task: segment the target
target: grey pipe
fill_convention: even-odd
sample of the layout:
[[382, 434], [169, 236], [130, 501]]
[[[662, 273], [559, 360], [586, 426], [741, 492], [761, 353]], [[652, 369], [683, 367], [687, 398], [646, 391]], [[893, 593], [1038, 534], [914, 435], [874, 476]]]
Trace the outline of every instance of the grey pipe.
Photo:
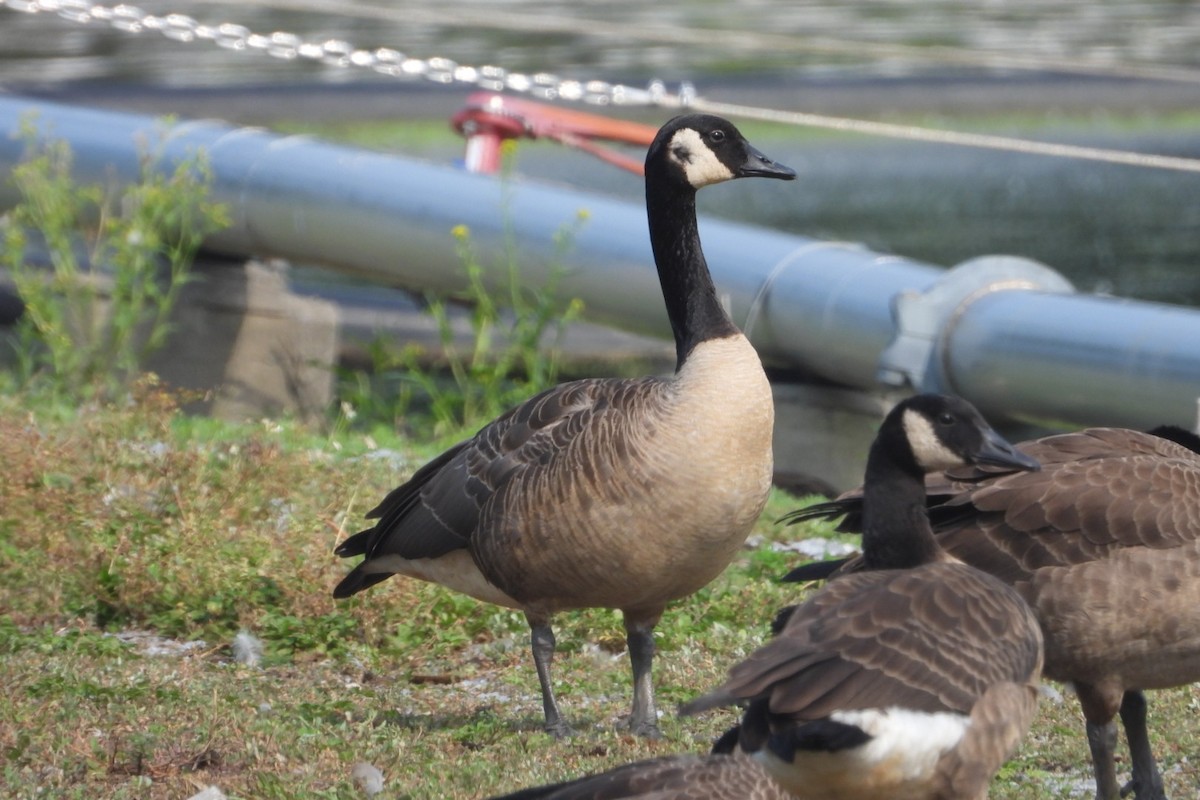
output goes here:
[[1190, 309], [1138, 302], [1121, 298], [1001, 291], [978, 300], [956, 326], [945, 354], [954, 381], [946, 388], [976, 400], [983, 412], [996, 415], [1007, 407], [1024, 410], [1025, 415], [1042, 423], [1099, 423], [1144, 428], [1167, 422], [1194, 429], [1200, 392], [1200, 314]]
[[[957, 391], [997, 416], [1072, 424], [1195, 425], [1200, 381], [1200, 313], [1182, 308], [1078, 295], [1053, 270], [1018, 259], [988, 259], [951, 270], [843, 245], [707, 218], [700, 222], [708, 260], [736, 320], [742, 323], [767, 362], [804, 369], [830, 381], [873, 391], [887, 385]], [[522, 256], [524, 281], [540, 282], [556, 258], [555, 235], [577, 210], [589, 213], [568, 255], [562, 291], [584, 299], [589, 317], [628, 329], [668, 335], [641, 205], [517, 179], [507, 183], [440, 165], [207, 121], [164, 128], [152, 118], [0, 96], [0, 170], [9, 171], [24, 147], [13, 135], [23, 117], [36, 113], [42, 133], [71, 142], [80, 180], [131, 179], [136, 175], [140, 142], [156, 143], [167, 163], [203, 148], [214, 166], [216, 198], [230, 206], [234, 225], [212, 238], [209, 246], [234, 255], [282, 256], [297, 262], [322, 264], [392, 285], [436, 289], [461, 288], [463, 271], [449, 230], [464, 223], [486, 261], [505, 246], [505, 213]], [[16, 199], [7, 183], [0, 191], [0, 204], [11, 205]]]

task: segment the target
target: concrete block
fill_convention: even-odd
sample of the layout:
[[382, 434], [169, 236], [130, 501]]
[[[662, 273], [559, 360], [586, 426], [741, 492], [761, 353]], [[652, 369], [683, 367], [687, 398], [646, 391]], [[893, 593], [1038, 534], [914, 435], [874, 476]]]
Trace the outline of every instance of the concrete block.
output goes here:
[[285, 265], [255, 261], [240, 263], [200, 261], [193, 268], [194, 279], [184, 289], [172, 319], [173, 330], [165, 347], [151, 357], [147, 366], [172, 386], [203, 391], [205, 396], [187, 406], [189, 411], [212, 414], [225, 419], [241, 419], [290, 414], [309, 420], [319, 418], [332, 401], [338, 342], [338, 312], [334, 303], [293, 294], [288, 287]]

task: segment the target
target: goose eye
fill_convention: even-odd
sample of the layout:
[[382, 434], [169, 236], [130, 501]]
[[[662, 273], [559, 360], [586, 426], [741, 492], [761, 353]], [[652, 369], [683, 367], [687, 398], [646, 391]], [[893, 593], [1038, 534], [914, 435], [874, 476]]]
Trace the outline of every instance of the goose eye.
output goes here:
[[720, 143], [726, 140], [726, 133], [722, 130], [713, 130], [709, 135], [710, 141], [716, 143]]
[[947, 426], [953, 425], [955, 422], [954, 416], [948, 412], [943, 412], [938, 415], [937, 420], [939, 424]]

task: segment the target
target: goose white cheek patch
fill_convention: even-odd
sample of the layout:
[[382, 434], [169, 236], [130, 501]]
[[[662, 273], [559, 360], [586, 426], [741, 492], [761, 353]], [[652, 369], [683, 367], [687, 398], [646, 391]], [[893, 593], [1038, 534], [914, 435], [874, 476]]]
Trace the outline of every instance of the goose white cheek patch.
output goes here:
[[963, 465], [964, 460], [946, 447], [941, 441], [927, 418], [915, 411], [908, 409], [903, 413], [903, 428], [918, 464], [927, 471], [947, 469]]
[[689, 184], [696, 189], [712, 184], [730, 180], [734, 177], [733, 173], [713, 152], [704, 142], [699, 133], [692, 129], [686, 128], [678, 131], [672, 136], [668, 150], [670, 159], [676, 163], [683, 171]]

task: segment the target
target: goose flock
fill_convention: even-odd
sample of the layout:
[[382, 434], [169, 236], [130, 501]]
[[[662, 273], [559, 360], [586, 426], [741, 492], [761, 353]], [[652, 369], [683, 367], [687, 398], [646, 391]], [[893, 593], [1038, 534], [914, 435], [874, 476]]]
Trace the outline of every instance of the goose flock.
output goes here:
[[[1035, 716], [1042, 678], [1073, 683], [1086, 719], [1098, 800], [1165, 800], [1162, 779], [1148, 741], [1144, 691], [1200, 680], [1200, 443], [1183, 432], [1099, 428], [1011, 445], [962, 398], [921, 393], [899, 402], [883, 420], [870, 450], [862, 488], [793, 514], [791, 519], [842, 518], [841, 528], [863, 534], [861, 557], [801, 566], [787, 580], [827, 580], [777, 615], [772, 639], [729, 670], [726, 682], [680, 707], [685, 716], [732, 704], [742, 708], [740, 723], [707, 752], [664, 756], [551, 785], [520, 789], [504, 798], [707, 800], [941, 800], [986, 798], [990, 782], [1018, 745]], [[759, 153], [727, 119], [690, 113], [664, 124], [646, 153], [645, 192], [651, 245], [676, 346], [676, 370], [670, 377], [572, 380], [531, 398], [426, 464], [366, 515], [376, 523], [339, 544], [336, 555], [362, 558], [333, 591], [346, 598], [397, 574], [432, 582], [525, 613], [548, 733], [561, 739], [573, 733], [553, 692], [554, 614], [574, 608], [612, 608], [622, 612], [632, 671], [631, 733], [660, 736], [652, 677], [653, 631], [668, 604], [707, 585], [733, 561], [766, 504], [772, 477], [773, 396], [758, 355], [719, 301], [700, 245], [695, 192], [708, 185], [746, 177], [792, 180], [796, 172]], [[1115, 775], [1116, 716], [1126, 730], [1133, 779], [1123, 787]]]

